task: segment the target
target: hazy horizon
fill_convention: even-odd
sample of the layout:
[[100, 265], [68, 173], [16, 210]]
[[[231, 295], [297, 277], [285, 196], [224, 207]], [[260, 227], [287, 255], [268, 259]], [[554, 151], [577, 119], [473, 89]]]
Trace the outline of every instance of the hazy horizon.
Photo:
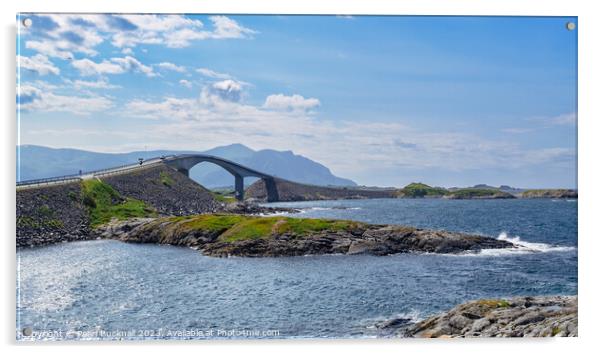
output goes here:
[[506, 185], [524, 188], [577, 188], [577, 163], [576, 63], [577, 30], [567, 31], [566, 21], [578, 22], [574, 17], [253, 16], [157, 15], [26, 15], [33, 23], [26, 29], [19, 20], [18, 56], [18, 144], [102, 152], [126, 152], [150, 150], [178, 150], [205, 151], [215, 147], [240, 143], [254, 150], [292, 151], [326, 166], [337, 176], [351, 179], [361, 185], [399, 186], [418, 181], [437, 186]]
[[[234, 145], [241, 145], [256, 152], [263, 150], [272, 150], [282, 152], [291, 151], [293, 154], [305, 157], [307, 156], [300, 155], [291, 150], [258, 149], [253, 149], [243, 144], [237, 143], [233, 143], [231, 144], [218, 146], [205, 150], [181, 150], [159, 149], [136, 150], [116, 152], [110, 152], [87, 150], [70, 147], [54, 147], [31, 144], [18, 145], [17, 149], [21, 146], [31, 146], [54, 149], [77, 150], [95, 153], [106, 154], [129, 154], [138, 152], [151, 153], [157, 151], [163, 151], [167, 150], [177, 152], [188, 152], [186, 151], [202, 152], [220, 148], [223, 148]], [[481, 184], [498, 187], [505, 185], [515, 188], [533, 189], [544, 188], [540, 186], [526, 186], [514, 185], [506, 183], [497, 184], [497, 185], [483, 181], [479, 181], [465, 185], [459, 185], [431, 184], [434, 187], [443, 187], [447, 188], [460, 187], [470, 187]], [[359, 183], [358, 186], [375, 187], [380, 187], [385, 188], [390, 187], [401, 188], [410, 183], [424, 183], [429, 184], [426, 179], [418, 179], [407, 182], [403, 182], [395, 185], [368, 185]], [[546, 187], [547, 188], [570, 189], [578, 189], [575, 187], [565, 187], [561, 186], [551, 187]], [[337, 177], [348, 178], [345, 176], [337, 175]], [[19, 164], [17, 160], [17, 169]], [[51, 178], [55, 176], [47, 176]], [[192, 168], [198, 168], [199, 164], [198, 166]]]

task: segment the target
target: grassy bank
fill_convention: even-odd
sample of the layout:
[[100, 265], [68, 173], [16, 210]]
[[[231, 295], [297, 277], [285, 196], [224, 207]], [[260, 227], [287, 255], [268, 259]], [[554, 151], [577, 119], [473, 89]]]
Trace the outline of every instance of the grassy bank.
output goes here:
[[118, 192], [109, 185], [97, 179], [90, 179], [82, 182], [82, 202], [87, 207], [90, 217], [90, 226], [96, 227], [109, 221], [113, 218], [123, 220], [134, 217], [138, 217], [155, 216], [156, 214], [154, 210], [142, 201], [131, 198], [122, 197]]
[[460, 189], [452, 192], [448, 194], [448, 197], [454, 199], [460, 199], [483, 198], [499, 197], [501, 198], [505, 197], [506, 198], [514, 198], [511, 194], [495, 189], [488, 189], [468, 188]]
[[212, 194], [215, 199], [216, 200], [222, 203], [226, 203], [226, 204], [238, 202], [234, 196], [229, 195], [225, 195], [218, 192], [212, 192]]
[[231, 214], [207, 214], [185, 217], [174, 217], [167, 219], [170, 221], [180, 222], [179, 228], [191, 230], [199, 230], [212, 232], [216, 232], [220, 234], [218, 240], [224, 242], [232, 242], [251, 239], [269, 238], [278, 235], [286, 234], [296, 237], [302, 237], [314, 233], [324, 231], [336, 232], [339, 231], [348, 231], [362, 227], [364, 224], [359, 222], [344, 220], [316, 219], [306, 219], [285, 217], [281, 216], [265, 217], [250, 216]]

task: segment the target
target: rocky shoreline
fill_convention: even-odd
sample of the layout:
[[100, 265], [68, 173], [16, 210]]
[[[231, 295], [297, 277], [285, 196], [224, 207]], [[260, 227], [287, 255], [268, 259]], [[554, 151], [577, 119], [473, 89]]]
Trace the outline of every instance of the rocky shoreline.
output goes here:
[[576, 337], [578, 333], [578, 301], [577, 296], [526, 296], [503, 299], [483, 299], [468, 302], [457, 306], [447, 312], [429, 318], [414, 324], [404, 318], [397, 318], [379, 323], [375, 326], [380, 330], [399, 337], [440, 338], [449, 338], [462, 337], [466, 338], [485, 337]]
[[222, 204], [220, 208], [220, 212], [237, 214], [252, 215], [269, 215], [274, 214], [285, 213], [289, 214], [302, 212], [300, 209], [281, 207], [267, 207], [259, 205], [255, 203], [249, 202], [235, 202], [233, 203], [226, 203]]
[[[344, 187], [307, 185], [277, 178], [275, 182], [279, 197], [279, 201], [285, 202], [296, 201], [327, 200], [362, 199], [389, 198], [434, 198], [471, 200], [494, 199], [513, 199], [517, 198], [528, 199], [540, 198], [559, 199], [578, 199], [577, 190], [569, 189], [531, 189], [527, 190], [514, 188], [507, 186], [494, 187], [485, 185], [476, 185], [472, 187], [460, 188], [453, 188], [433, 187], [423, 183], [411, 183], [402, 188], [390, 187], [362, 187], [352, 186]], [[260, 180], [252, 184], [246, 191], [246, 195], [249, 200], [260, 201], [267, 201], [267, 192], [264, 181]]]
[[[199, 216], [183, 218], [141, 218], [122, 221], [115, 220], [94, 230], [98, 237], [136, 243], [156, 243], [190, 247], [200, 250], [204, 255], [219, 257], [271, 257], [334, 254], [368, 254], [381, 256], [399, 253], [430, 253], [453, 254], [479, 251], [485, 249], [516, 248], [513, 243], [488, 237], [453, 232], [421, 229], [406, 226], [386, 225], [373, 225], [356, 222], [315, 219], [297, 219], [282, 217], [252, 217], [233, 214], [225, 214], [214, 216]], [[261, 227], [263, 231], [262, 235], [251, 233]], [[322, 229], [314, 225], [317, 223], [326, 223]], [[310, 225], [308, 230], [302, 230], [303, 223]]]

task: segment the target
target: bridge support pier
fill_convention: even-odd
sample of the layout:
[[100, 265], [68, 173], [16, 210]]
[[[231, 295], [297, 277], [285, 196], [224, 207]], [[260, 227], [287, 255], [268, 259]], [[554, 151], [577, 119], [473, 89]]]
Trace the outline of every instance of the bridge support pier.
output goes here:
[[183, 174], [187, 177], [189, 177], [189, 170], [184, 168], [178, 168], [177, 171]]
[[205, 162], [213, 163], [223, 168], [235, 177], [235, 198], [239, 201], [244, 201], [244, 177], [253, 177], [263, 179], [266, 189], [268, 202], [277, 202], [279, 198], [276, 181], [274, 177], [258, 171], [249, 168], [228, 160], [214, 156], [201, 154], [187, 154], [183, 155], [175, 155], [161, 158], [162, 162], [188, 177], [190, 176], [189, 172], [191, 168], [200, 163]]
[[242, 201], [244, 200], [244, 180], [242, 176], [237, 174], [234, 174], [235, 180], [235, 196], [237, 200]]
[[275, 180], [272, 178], [264, 178], [262, 179], [265, 185], [267, 197], [267, 202], [276, 202], [279, 200], [279, 196]]

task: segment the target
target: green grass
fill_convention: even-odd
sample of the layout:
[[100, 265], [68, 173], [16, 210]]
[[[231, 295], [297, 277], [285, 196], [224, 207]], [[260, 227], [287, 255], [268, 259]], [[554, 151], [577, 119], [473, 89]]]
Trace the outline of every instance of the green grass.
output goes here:
[[414, 198], [427, 197], [439, 197], [448, 194], [448, 192], [446, 189], [439, 187], [432, 187], [428, 185], [421, 183], [411, 183], [406, 186], [397, 192], [397, 195], [401, 197], [410, 197]]
[[253, 239], [266, 238], [270, 236], [273, 228], [278, 219], [269, 217], [263, 218], [262, 217], [256, 218], [250, 218], [250, 217], [245, 220], [240, 221], [221, 235], [220, 234], [219, 240], [225, 242], [232, 242]]
[[510, 304], [507, 300], [501, 299], [502, 300], [494, 299], [481, 299], [483, 300], [478, 300], [477, 303], [483, 306], [489, 307], [492, 308], [506, 308], [510, 306]]
[[358, 222], [343, 220], [313, 219], [307, 219], [283, 217], [252, 217], [246, 216], [226, 231], [219, 237], [220, 241], [227, 242], [232, 242], [250, 239], [268, 238], [274, 235], [278, 235], [286, 233], [301, 237], [309, 235], [317, 232], [328, 231], [335, 232], [345, 230], [351, 230], [359, 227], [364, 224]]
[[305, 235], [311, 233], [323, 231], [327, 230], [332, 231], [344, 231], [359, 227], [360, 223], [346, 220], [315, 219], [285, 218], [278, 226], [276, 231], [279, 233], [283, 233], [290, 232], [299, 235]]
[[48, 205], [42, 205], [42, 206], [38, 208], [37, 212], [43, 217], [50, 217], [54, 215], [54, 213], [50, 208]]
[[212, 191], [213, 196], [215, 199], [216, 200], [223, 203], [234, 203], [237, 201], [235, 197], [233, 196], [226, 196], [219, 193], [213, 192]]
[[155, 216], [156, 214], [154, 210], [148, 206], [142, 201], [131, 198], [124, 198], [115, 190], [109, 185], [97, 179], [90, 179], [82, 182], [82, 200], [88, 209], [90, 217], [90, 226], [95, 227], [108, 222], [113, 218], [124, 220], [129, 218], [138, 217]]
[[49, 228], [54, 229], [61, 229], [64, 225], [62, 221], [57, 219], [35, 219], [31, 217], [26, 216], [22, 216], [17, 219], [17, 227], [27, 227], [37, 229]]
[[202, 214], [204, 215], [170, 217], [158, 221], [165, 220], [174, 223], [174, 226], [183, 231], [190, 230], [200, 230], [214, 232], [220, 235], [218, 239], [223, 242], [232, 242], [252, 239], [269, 238], [275, 235], [289, 234], [295, 237], [302, 237], [323, 231], [329, 231], [333, 232], [342, 231], [348, 231], [360, 228], [365, 225], [359, 222], [344, 220], [316, 219], [304, 219], [279, 216], [269, 217], [263, 217], [234, 214]]
[[464, 188], [466, 189], [460, 189], [455, 191], [450, 194], [457, 197], [481, 197], [492, 196], [500, 192], [501, 191], [490, 189]]
[[159, 175], [160, 182], [164, 185], [170, 187], [168, 186], [172, 186], [175, 182], [167, 172], [163, 171], [161, 171]]
[[245, 217], [241, 215], [227, 214], [205, 214], [207, 215], [202, 215], [190, 217], [177, 217], [171, 218], [171, 220], [178, 221], [182, 220], [182, 227], [186, 229], [195, 230], [207, 230], [221, 233], [232, 227], [243, 220]]

